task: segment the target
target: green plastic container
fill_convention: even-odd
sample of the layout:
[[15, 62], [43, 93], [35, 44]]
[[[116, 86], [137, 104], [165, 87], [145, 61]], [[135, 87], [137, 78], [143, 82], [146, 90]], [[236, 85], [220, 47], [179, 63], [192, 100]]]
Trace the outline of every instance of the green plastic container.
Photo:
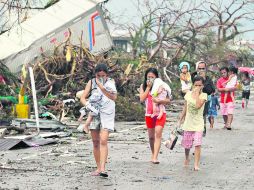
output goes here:
[[17, 98], [12, 96], [0, 96], [0, 101], [3, 100], [9, 101], [15, 104], [19, 103], [18, 102]]

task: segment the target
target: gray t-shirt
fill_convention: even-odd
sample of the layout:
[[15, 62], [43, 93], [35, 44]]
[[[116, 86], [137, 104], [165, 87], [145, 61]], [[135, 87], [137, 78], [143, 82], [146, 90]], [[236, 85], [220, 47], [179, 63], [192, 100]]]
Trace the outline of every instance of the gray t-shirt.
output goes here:
[[243, 91], [250, 91], [250, 80], [248, 79], [246, 79], [242, 81], [243, 86], [242, 87]]

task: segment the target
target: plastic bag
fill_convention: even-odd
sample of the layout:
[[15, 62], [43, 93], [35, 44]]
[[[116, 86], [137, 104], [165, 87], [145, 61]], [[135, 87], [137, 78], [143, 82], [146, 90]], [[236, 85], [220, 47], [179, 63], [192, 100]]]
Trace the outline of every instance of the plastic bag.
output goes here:
[[174, 148], [179, 137], [179, 135], [182, 136], [183, 134], [183, 130], [181, 125], [180, 122], [177, 122], [176, 127], [171, 131], [169, 135], [169, 139], [164, 143], [166, 147], [170, 149], [170, 150], [174, 150], [172, 149]]

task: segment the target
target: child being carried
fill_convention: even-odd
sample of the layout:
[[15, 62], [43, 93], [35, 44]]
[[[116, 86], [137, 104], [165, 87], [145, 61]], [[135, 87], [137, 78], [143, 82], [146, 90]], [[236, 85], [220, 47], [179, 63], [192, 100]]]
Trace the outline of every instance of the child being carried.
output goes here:
[[184, 96], [187, 92], [191, 90], [192, 84], [190, 70], [190, 66], [188, 62], [181, 62], [179, 66], [180, 74], [180, 78], [182, 90], [182, 94], [183, 98]]
[[[90, 132], [89, 131], [88, 127], [89, 127], [94, 117], [98, 116], [101, 108], [102, 108], [103, 105], [107, 103], [107, 99], [105, 98], [103, 98], [103, 94], [99, 88], [98, 88], [94, 78], [93, 80], [92, 78], [92, 86], [91, 95], [88, 100], [88, 101], [85, 106], [85, 109], [89, 111], [86, 121], [84, 125], [83, 130], [86, 133]], [[105, 90], [111, 93], [115, 93], [116, 91], [116, 90], [112, 84], [114, 82], [112, 79], [108, 78], [106, 82], [104, 84]], [[79, 119], [79, 121], [81, 121], [83, 116], [85, 116], [84, 111], [82, 116], [82, 109], [81, 111], [81, 115]]]
[[[159, 78], [156, 78], [153, 83], [153, 88], [152, 86], [151, 94], [153, 98], [158, 98], [160, 100], [164, 100], [167, 96], [167, 94], [170, 98], [171, 94], [171, 90], [169, 86]], [[153, 114], [150, 116], [153, 117], [157, 116], [157, 119], [160, 119], [163, 115], [164, 112], [165, 114], [165, 106], [162, 104], [154, 103], [153, 101]]]
[[[229, 70], [229, 75], [230, 73], [228, 80], [223, 83], [223, 87], [224, 85], [226, 89], [231, 88], [232, 88], [236, 87], [237, 83], [237, 75], [238, 69], [234, 67], [230, 67]], [[224, 103], [226, 103], [226, 101], [229, 95], [230, 96], [231, 96], [232, 101], [234, 102], [234, 92], [229, 92], [231, 91], [227, 92], [226, 91], [224, 99]]]

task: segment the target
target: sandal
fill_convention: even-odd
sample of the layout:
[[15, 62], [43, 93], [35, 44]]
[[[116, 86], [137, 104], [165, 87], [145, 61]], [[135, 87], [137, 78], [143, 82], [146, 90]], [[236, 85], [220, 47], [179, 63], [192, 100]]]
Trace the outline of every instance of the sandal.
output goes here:
[[98, 174], [102, 177], [108, 177], [108, 176], [107, 172], [101, 172]]
[[230, 125], [226, 125], [226, 129], [229, 130], [231, 130], [231, 126]]

